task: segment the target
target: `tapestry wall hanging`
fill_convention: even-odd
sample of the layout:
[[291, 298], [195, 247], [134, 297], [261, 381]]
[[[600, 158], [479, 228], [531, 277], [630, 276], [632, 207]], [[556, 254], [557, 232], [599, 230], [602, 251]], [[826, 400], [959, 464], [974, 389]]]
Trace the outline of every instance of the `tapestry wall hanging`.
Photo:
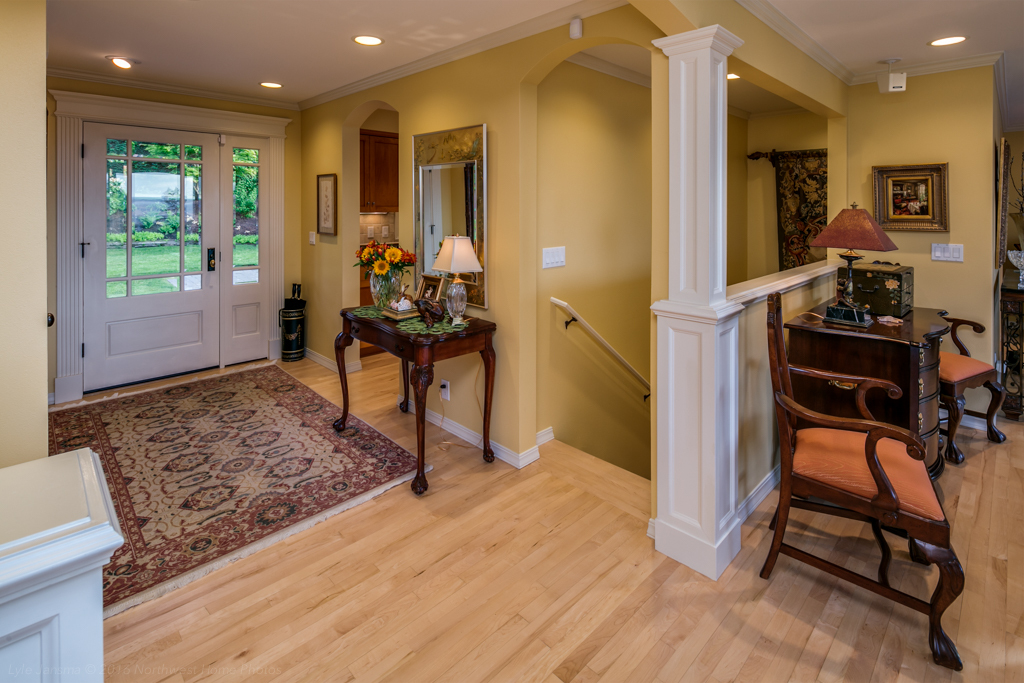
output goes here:
[[778, 220], [779, 271], [785, 270], [826, 259], [827, 250], [822, 248], [812, 248], [808, 245], [827, 225], [827, 148], [813, 150], [758, 152], [747, 156], [751, 159], [767, 158], [774, 166], [776, 178], [776, 196]]

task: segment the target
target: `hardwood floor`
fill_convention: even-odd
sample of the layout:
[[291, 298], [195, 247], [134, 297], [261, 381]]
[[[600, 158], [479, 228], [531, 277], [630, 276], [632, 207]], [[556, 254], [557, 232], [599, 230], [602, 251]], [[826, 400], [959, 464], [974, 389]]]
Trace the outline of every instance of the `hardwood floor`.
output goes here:
[[[519, 471], [501, 462], [483, 463], [479, 449], [453, 438], [450, 450], [440, 451], [441, 431], [427, 424], [430, 491], [419, 499], [404, 485], [171, 593], [105, 621], [107, 681], [537, 681], [548, 683], [723, 681], [1024, 681], [1024, 425], [1004, 423], [1009, 441], [995, 446], [974, 430], [961, 430], [966, 461], [963, 467], [947, 467], [939, 485], [966, 576], [965, 592], [946, 613], [945, 623], [965, 663], [959, 675], [931, 664], [926, 617], [782, 556], [769, 582], [757, 577], [768, 548], [767, 526], [777, 495], [770, 496], [743, 526], [743, 550], [716, 583], [655, 552], [646, 532], [649, 513], [649, 482], [555, 441], [541, 447], [541, 460]], [[789, 542], [871, 576], [879, 553], [866, 525], [794, 510], [790, 523]], [[389, 355], [363, 359], [364, 371], [350, 375], [354, 413], [413, 450], [415, 419], [396, 410], [397, 364]], [[894, 550], [891, 581], [924, 597], [930, 594], [938, 572], [909, 562], [905, 545], [890, 537]], [[306, 359], [281, 366], [330, 400], [341, 401], [337, 377]]]

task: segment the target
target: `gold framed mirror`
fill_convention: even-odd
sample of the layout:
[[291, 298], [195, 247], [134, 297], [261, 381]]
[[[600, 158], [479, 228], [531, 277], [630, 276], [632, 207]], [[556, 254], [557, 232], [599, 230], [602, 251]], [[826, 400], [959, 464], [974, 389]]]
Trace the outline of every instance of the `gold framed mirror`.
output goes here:
[[415, 227], [414, 234], [414, 248], [416, 256], [415, 288], [424, 274], [444, 276], [431, 268], [444, 237], [451, 235], [464, 235], [472, 240], [476, 254], [483, 268], [482, 272], [462, 275], [466, 284], [468, 305], [487, 309], [487, 260], [486, 255], [487, 227], [486, 124], [413, 136], [414, 206]]

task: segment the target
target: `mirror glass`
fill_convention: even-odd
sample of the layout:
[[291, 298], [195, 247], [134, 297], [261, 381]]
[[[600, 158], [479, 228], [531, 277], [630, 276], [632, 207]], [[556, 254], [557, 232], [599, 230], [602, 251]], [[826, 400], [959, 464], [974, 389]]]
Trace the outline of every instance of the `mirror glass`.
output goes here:
[[487, 267], [486, 254], [486, 125], [471, 127], [414, 136], [414, 170], [416, 281], [416, 289], [423, 274], [445, 276], [431, 269], [444, 237], [452, 235], [467, 236], [473, 241], [476, 254], [484, 270], [479, 273], [461, 274], [461, 279], [466, 282], [468, 304], [483, 308], [487, 307], [486, 284]]

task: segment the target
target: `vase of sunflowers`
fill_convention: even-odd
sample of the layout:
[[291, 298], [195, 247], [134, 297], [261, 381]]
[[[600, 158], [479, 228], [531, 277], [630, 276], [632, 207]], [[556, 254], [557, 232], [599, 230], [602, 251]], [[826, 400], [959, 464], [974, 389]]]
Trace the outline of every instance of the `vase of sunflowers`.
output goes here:
[[401, 282], [406, 268], [413, 266], [416, 261], [416, 255], [397, 246], [378, 243], [373, 240], [358, 250], [356, 267], [363, 266], [369, 279], [371, 295], [377, 308], [394, 308], [400, 298], [402, 289]]

